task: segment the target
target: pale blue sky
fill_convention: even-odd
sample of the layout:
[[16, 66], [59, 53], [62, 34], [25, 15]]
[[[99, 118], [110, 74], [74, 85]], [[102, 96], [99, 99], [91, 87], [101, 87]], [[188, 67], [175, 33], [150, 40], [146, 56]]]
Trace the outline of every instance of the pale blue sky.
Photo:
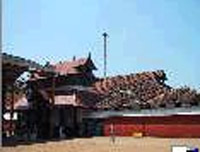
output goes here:
[[53, 62], [57, 62], [63, 60], [71, 60], [74, 55], [78, 56], [87, 56], [90, 50], [95, 63], [99, 69], [96, 74], [101, 77], [103, 73], [103, 47], [102, 34], [105, 30], [109, 34], [108, 51], [108, 75], [125, 74], [149, 70], [164, 69], [168, 75], [168, 84], [176, 87], [186, 85], [200, 89], [200, 72], [199, 68], [200, 58], [200, 0], [3, 0], [3, 51], [9, 53], [32, 59], [43, 64], [47, 60]]

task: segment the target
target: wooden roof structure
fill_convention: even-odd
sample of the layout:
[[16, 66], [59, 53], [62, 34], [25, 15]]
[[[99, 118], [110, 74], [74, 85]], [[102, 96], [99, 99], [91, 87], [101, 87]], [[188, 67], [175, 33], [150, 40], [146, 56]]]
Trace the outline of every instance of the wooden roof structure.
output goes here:
[[36, 72], [36, 71], [44, 74], [44, 73], [48, 74], [49, 73], [54, 73], [54, 72], [51, 67], [43, 66], [33, 61], [17, 56], [11, 55], [6, 53], [2, 53], [2, 82], [3, 88], [2, 86], [3, 92], [3, 104], [4, 104], [6, 109], [16, 109], [16, 107], [22, 103], [24, 104], [24, 100], [22, 100], [26, 97], [22, 97], [18, 91], [16, 92], [14, 91], [16, 87], [15, 84], [15, 82], [20, 76], [22, 74], [26, 71], [32, 72]]
[[48, 72], [53, 72], [51, 68], [47, 67], [45, 67], [33, 61], [17, 56], [11, 55], [6, 53], [2, 53], [2, 77], [3, 85], [12, 85], [14, 82], [24, 71], [37, 70]]
[[72, 61], [68, 61], [60, 62], [54, 65], [53, 66], [56, 72], [57, 72], [61, 75], [74, 74], [79, 74], [83, 73], [87, 71], [97, 70], [96, 65], [95, 67], [94, 63], [91, 58], [91, 57], [90, 53], [89, 56], [87, 58], [83, 58], [75, 59], [75, 57]]

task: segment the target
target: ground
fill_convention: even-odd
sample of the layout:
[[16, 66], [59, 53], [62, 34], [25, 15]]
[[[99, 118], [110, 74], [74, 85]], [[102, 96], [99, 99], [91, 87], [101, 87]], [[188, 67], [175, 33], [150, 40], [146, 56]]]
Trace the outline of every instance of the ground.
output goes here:
[[112, 143], [112, 140], [108, 137], [94, 137], [92, 138], [79, 138], [75, 139], [58, 141], [54, 141], [43, 143], [39, 143], [27, 145], [22, 145], [14, 147], [8, 147], [0, 148], [0, 152], [80, 152], [133, 152], [170, 152], [171, 150], [171, 145], [188, 145], [194, 147], [198, 147], [200, 150], [200, 138], [194, 138], [196, 139], [190, 138], [185, 139], [179, 138], [180, 139], [170, 138], [160, 138], [144, 137], [140, 138], [126, 137], [117, 137], [115, 143]]

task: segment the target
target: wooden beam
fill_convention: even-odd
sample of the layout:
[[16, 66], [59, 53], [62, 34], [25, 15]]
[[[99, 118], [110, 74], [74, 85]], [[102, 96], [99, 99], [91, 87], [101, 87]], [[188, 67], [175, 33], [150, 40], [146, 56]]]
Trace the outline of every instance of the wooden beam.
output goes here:
[[52, 81], [52, 105], [56, 104], [55, 103], [55, 80], [56, 80], [55, 76], [53, 76]]
[[52, 102], [50, 108], [50, 113], [49, 120], [50, 122], [49, 135], [51, 139], [53, 136], [54, 131], [53, 133], [54, 129], [54, 124], [52, 119], [54, 114], [54, 110], [55, 98], [55, 76], [53, 75], [52, 79], [52, 83], [51, 94]]
[[11, 136], [13, 129], [12, 131], [13, 127], [13, 122], [12, 118], [13, 120], [14, 110], [14, 85], [12, 85], [11, 88], [12, 96], [11, 100], [11, 104], [10, 107], [11, 105], [10, 110], [10, 120], [11, 118], [10, 123], [10, 130], [11, 128], [10, 133]]

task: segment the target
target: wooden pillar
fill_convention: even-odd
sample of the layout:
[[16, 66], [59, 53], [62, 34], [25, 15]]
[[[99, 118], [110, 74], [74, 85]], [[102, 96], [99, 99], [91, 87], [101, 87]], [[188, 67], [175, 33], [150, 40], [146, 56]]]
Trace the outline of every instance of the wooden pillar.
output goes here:
[[143, 136], [144, 136], [148, 135], [146, 133], [146, 118], [143, 118]]
[[50, 138], [52, 138], [54, 133], [54, 126], [52, 118], [53, 118], [54, 111], [55, 97], [55, 83], [56, 79], [55, 75], [53, 75], [52, 80], [51, 95], [52, 102], [50, 108], [50, 114], [49, 119], [50, 123], [49, 134]]
[[[76, 137], [79, 136], [79, 132], [80, 126], [79, 125], [81, 124], [78, 124], [78, 118], [77, 120], [78, 114], [78, 106], [72, 106], [73, 110], [73, 119], [74, 125], [73, 125], [75, 130], [74, 133], [76, 134], [74, 134]], [[75, 89], [74, 92], [75, 99], [75, 103], [78, 103], [78, 90]]]
[[52, 105], [56, 104], [55, 103], [55, 81], [56, 79], [54, 75], [53, 74], [52, 83]]
[[2, 106], [1, 104], [2, 108], [2, 118], [5, 111], [5, 100], [6, 96], [7, 88], [8, 87], [4, 86], [2, 88]]
[[13, 120], [14, 110], [14, 85], [12, 85], [11, 88], [11, 99], [10, 112], [10, 127], [11, 131], [10, 129], [10, 136], [12, 134], [13, 130], [13, 122], [12, 118]]
[[1, 123], [0, 127], [1, 125], [0, 132], [0, 146], [1, 148], [4, 139], [3, 136], [4, 138], [3, 133], [5, 133], [4, 124], [5, 122], [2, 120], [5, 118], [3, 118], [5, 111], [5, 99], [6, 95], [5, 97], [7, 87], [2, 84], [2, 88], [1, 86], [2, 92], [2, 96], [1, 100], [2, 102], [1, 107], [2, 105], [1, 114], [1, 120], [0, 125]]

